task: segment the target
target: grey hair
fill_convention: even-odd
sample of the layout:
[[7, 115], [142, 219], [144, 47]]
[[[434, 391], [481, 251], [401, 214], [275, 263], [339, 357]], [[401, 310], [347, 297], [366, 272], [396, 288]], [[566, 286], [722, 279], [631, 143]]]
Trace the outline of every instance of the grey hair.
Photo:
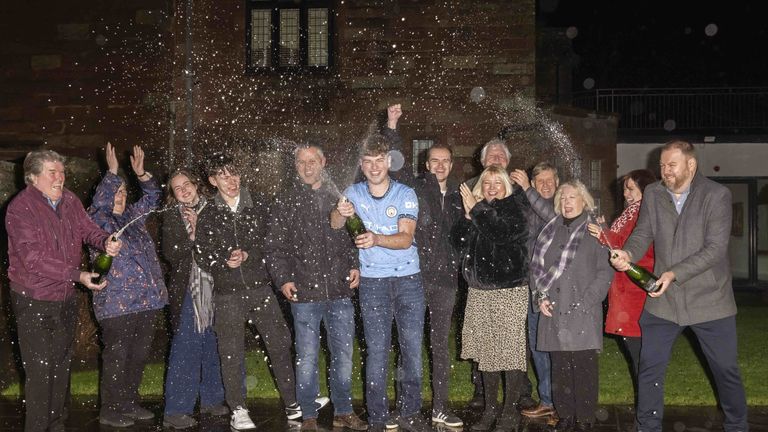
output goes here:
[[37, 150], [28, 153], [23, 162], [24, 176], [25, 183], [29, 185], [33, 184], [32, 176], [36, 176], [41, 174], [43, 170], [43, 166], [45, 162], [59, 162], [64, 164], [66, 160], [62, 155], [52, 150]]
[[594, 210], [595, 206], [594, 198], [592, 196], [585, 185], [579, 180], [574, 179], [565, 182], [559, 186], [554, 198], [555, 212], [558, 216], [562, 214], [562, 210], [560, 200], [564, 187], [569, 186], [575, 189], [584, 201], [586, 211], [587, 210]]
[[304, 150], [312, 148], [316, 148], [318, 155], [322, 158], [324, 157], [324, 153], [323, 150], [320, 145], [316, 144], [300, 144], [298, 145], [297, 145], [294, 151], [294, 158], [296, 158], [297, 157], [300, 150]]
[[485, 159], [488, 149], [492, 146], [501, 146], [505, 153], [508, 160], [511, 158], [511, 153], [505, 141], [498, 138], [494, 138], [489, 141], [482, 147], [480, 155], [480, 159], [481, 163], [484, 163]]
[[559, 183], [559, 179], [558, 170], [556, 166], [548, 162], [541, 162], [533, 167], [532, 171], [531, 180], [535, 179], [538, 175], [545, 171], [551, 171], [553, 172], [556, 183]]

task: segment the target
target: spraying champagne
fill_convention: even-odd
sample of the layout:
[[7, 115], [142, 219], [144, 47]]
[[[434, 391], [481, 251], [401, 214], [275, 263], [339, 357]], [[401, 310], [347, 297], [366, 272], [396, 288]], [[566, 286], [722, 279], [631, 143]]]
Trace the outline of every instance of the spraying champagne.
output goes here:
[[[657, 292], [661, 287], [657, 283], [659, 278], [651, 272], [643, 267], [633, 262], [628, 262], [629, 268], [625, 272], [628, 278], [639, 287], [649, 293]], [[598, 226], [600, 235], [605, 241], [608, 247], [612, 252], [615, 248], [610, 243], [610, 241], [602, 224], [595, 215], [593, 210], [588, 210], [588, 214], [591, 220]], [[617, 257], [614, 253], [613, 258]]]

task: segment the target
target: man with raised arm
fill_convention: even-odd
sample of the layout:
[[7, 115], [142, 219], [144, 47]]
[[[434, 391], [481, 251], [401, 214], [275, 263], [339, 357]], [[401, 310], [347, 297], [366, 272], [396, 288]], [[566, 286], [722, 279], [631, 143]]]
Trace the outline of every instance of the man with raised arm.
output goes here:
[[370, 429], [375, 432], [383, 431], [388, 417], [387, 376], [391, 340], [392, 318], [396, 321], [400, 351], [398, 371], [401, 392], [398, 396], [399, 426], [401, 430], [421, 432], [429, 429], [420, 414], [422, 371], [421, 355], [425, 306], [418, 254], [414, 238], [419, 209], [416, 194], [412, 189], [391, 179], [389, 173], [391, 161], [388, 156], [389, 146], [383, 136], [375, 135], [367, 139], [360, 160], [361, 169], [366, 179], [347, 188], [330, 216], [333, 229], [343, 229], [346, 219], [357, 213], [368, 231], [353, 239], [359, 251], [361, 278], [359, 293], [367, 352], [366, 365], [366, 398]]

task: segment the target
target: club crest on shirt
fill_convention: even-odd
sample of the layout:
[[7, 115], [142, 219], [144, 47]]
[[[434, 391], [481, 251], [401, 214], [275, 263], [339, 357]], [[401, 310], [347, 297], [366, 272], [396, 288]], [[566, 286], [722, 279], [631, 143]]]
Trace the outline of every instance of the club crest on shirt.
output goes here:
[[387, 207], [385, 212], [387, 217], [393, 217], [397, 214], [397, 210], [396, 207], [392, 206], [388, 206], [390, 207]]

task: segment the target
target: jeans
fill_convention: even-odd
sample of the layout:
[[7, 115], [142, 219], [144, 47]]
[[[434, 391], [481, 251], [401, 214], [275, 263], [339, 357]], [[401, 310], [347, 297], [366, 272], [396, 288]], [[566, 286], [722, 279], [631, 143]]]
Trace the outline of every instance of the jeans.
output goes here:
[[540, 351], [535, 349], [536, 345], [538, 324], [540, 316], [540, 312], [533, 312], [529, 307], [528, 314], [528, 340], [530, 348], [531, 356], [534, 366], [538, 383], [537, 389], [539, 396], [542, 405], [553, 406], [551, 383], [551, 367], [550, 352]]
[[74, 335], [77, 324], [78, 307], [75, 295], [66, 301], [48, 301], [36, 300], [11, 291], [11, 301], [16, 320], [19, 346], [25, 375], [24, 390], [26, 409], [24, 432], [32, 432], [64, 429], [64, 422], [67, 416], [66, 404], [69, 388], [71, 358], [74, 347]]
[[379, 278], [361, 278], [359, 293], [366, 345], [366, 399], [370, 425], [382, 425], [387, 420], [389, 404], [387, 393], [389, 354], [391, 350], [392, 322], [393, 316], [397, 327], [400, 352], [396, 378], [398, 385], [398, 398], [397, 405], [400, 413], [404, 418], [418, 413], [421, 408], [422, 361], [421, 356], [425, 309], [424, 292], [421, 279], [421, 275], [418, 273], [411, 276]]
[[224, 392], [216, 337], [212, 327], [204, 329], [200, 334], [195, 327], [195, 316], [191, 296], [188, 291], [184, 297], [180, 313], [178, 326], [175, 330], [171, 344], [165, 387], [165, 415], [192, 414], [199, 395], [201, 408], [222, 404], [224, 400]]
[[[697, 338], [713, 376], [724, 415], [723, 430], [728, 431], [748, 431], [746, 398], [737, 361], [737, 337], [735, 315], [726, 318], [695, 324], [690, 326]], [[661, 431], [664, 408], [664, 381], [674, 342], [686, 327], [658, 317], [644, 311], [639, 321], [642, 334], [638, 379], [637, 431]]]
[[329, 373], [330, 393], [334, 408], [335, 415], [346, 415], [353, 412], [351, 400], [352, 366], [353, 345], [355, 336], [354, 307], [350, 298], [304, 303], [292, 303], [291, 307], [294, 320], [296, 359], [296, 394], [304, 419], [318, 418], [316, 399], [319, 395], [318, 358], [321, 337], [320, 332], [321, 321], [325, 322], [328, 348], [331, 356]]
[[278, 390], [285, 405], [291, 405], [296, 402], [293, 363], [291, 349], [292, 337], [277, 299], [269, 286], [263, 286], [255, 289], [233, 294], [214, 293], [214, 329], [217, 335], [222, 376], [227, 404], [233, 410], [240, 406], [245, 407], [246, 388], [242, 373], [245, 369], [245, 332], [246, 322], [253, 324], [260, 335], [266, 346], [270, 362], [270, 366], [274, 374]]
[[433, 392], [432, 405], [432, 411], [442, 412], [447, 406], [449, 391], [449, 383], [451, 367], [451, 360], [449, 352], [449, 336], [456, 299], [456, 288], [449, 286], [425, 286], [425, 299], [429, 314], [429, 348], [431, 353], [432, 367], [431, 383]]
[[154, 337], [155, 332], [154, 323], [158, 314], [159, 310], [149, 310], [100, 320], [101, 338], [103, 343], [102, 358], [102, 370], [100, 383], [101, 403], [101, 413], [111, 412], [123, 414], [133, 412], [140, 399], [138, 391]]

